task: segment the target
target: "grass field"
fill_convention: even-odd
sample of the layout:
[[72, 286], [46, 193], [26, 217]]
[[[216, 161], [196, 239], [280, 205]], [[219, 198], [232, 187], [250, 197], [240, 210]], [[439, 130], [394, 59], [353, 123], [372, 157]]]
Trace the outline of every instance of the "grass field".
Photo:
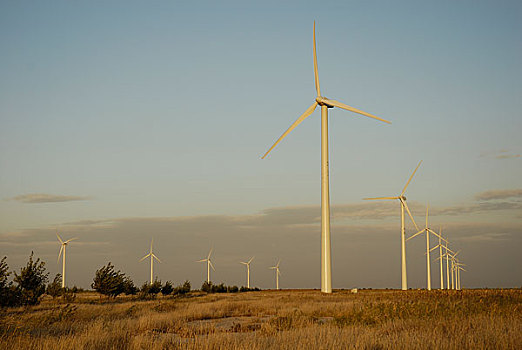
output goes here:
[[508, 349], [522, 349], [522, 290], [507, 290], [419, 291], [360, 290], [356, 295], [346, 291], [337, 291], [330, 295], [322, 295], [319, 291], [305, 290], [268, 291], [226, 294], [206, 294], [195, 292], [183, 298], [161, 297], [147, 301], [138, 301], [128, 297], [120, 297], [110, 302], [101, 302], [97, 294], [91, 292], [78, 294], [74, 302], [68, 304], [46, 298], [37, 307], [6, 309], [0, 311], [0, 349], [260, 349]]

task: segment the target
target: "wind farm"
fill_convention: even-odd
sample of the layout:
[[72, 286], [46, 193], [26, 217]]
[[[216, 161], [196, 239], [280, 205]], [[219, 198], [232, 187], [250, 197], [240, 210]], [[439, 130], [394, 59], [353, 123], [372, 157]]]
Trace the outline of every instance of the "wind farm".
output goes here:
[[0, 89], [0, 348], [17, 349], [514, 349], [522, 348], [522, 267], [519, 263], [522, 244], [522, 148], [520, 108], [522, 48], [518, 45], [522, 4], [486, 1], [480, 5], [457, 2], [431, 4], [330, 2], [319, 7], [298, 3], [124, 3], [119, 0], [102, 8], [96, 3], [1, 3]]

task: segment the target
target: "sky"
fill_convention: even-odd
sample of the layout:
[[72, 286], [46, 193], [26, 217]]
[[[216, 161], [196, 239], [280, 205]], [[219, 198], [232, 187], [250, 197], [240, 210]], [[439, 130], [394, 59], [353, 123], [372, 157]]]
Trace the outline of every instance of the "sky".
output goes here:
[[[522, 78], [522, 4], [518, 1], [388, 1], [259, 2], [97, 1], [81, 2], [59, 1], [0, 1], [0, 256], [6, 256], [10, 269], [19, 271], [32, 251], [45, 262], [51, 276], [59, 272], [57, 231], [64, 238], [78, 237], [67, 250], [67, 284], [89, 288], [96, 270], [110, 261], [140, 285], [149, 278], [149, 265], [138, 260], [147, 253], [152, 237], [161, 264], [155, 264], [155, 276], [178, 284], [187, 279], [197, 288], [206, 277], [206, 265], [198, 262], [214, 247], [214, 283], [245, 285], [246, 270], [239, 262], [255, 256], [251, 268], [252, 285], [273, 289], [275, 280], [271, 267], [281, 258], [282, 288], [320, 288], [320, 119], [318, 110], [300, 125], [263, 160], [259, 158], [315, 99], [312, 47], [313, 21], [316, 25], [319, 74], [322, 94], [393, 122], [389, 125], [339, 109], [329, 110], [330, 192], [332, 207], [332, 282], [334, 288], [400, 288], [400, 207], [398, 202], [368, 202], [362, 198], [398, 195], [420, 160], [424, 161], [405, 193], [418, 226], [424, 226], [426, 206], [430, 206], [429, 227], [442, 231], [467, 267], [461, 281], [464, 287], [522, 287]], [[413, 288], [426, 287], [425, 237], [407, 241], [408, 285]], [[432, 257], [432, 285], [439, 286], [438, 264]], [[417, 230], [408, 222], [407, 236]]]

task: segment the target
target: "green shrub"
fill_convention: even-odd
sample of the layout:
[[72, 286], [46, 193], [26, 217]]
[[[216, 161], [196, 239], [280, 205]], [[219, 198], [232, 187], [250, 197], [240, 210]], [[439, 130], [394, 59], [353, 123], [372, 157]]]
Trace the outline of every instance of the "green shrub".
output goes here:
[[45, 263], [41, 262], [39, 258], [35, 261], [33, 261], [33, 253], [32, 251], [28, 262], [25, 267], [21, 268], [20, 275], [15, 273], [14, 283], [17, 283], [17, 288], [19, 292], [19, 303], [22, 305], [35, 305], [39, 303], [40, 296], [45, 293], [47, 279], [49, 278], [45, 268]]

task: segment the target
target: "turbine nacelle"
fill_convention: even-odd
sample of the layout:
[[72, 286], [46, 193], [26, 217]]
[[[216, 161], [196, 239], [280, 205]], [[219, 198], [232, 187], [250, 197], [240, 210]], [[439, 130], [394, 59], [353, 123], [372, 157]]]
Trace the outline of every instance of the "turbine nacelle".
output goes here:
[[317, 96], [319, 97], [316, 97], [316, 102], [321, 106], [327, 106], [329, 108], [333, 108], [335, 107], [331, 104], [327, 102], [329, 102], [329, 99], [325, 97], [321, 96]]

